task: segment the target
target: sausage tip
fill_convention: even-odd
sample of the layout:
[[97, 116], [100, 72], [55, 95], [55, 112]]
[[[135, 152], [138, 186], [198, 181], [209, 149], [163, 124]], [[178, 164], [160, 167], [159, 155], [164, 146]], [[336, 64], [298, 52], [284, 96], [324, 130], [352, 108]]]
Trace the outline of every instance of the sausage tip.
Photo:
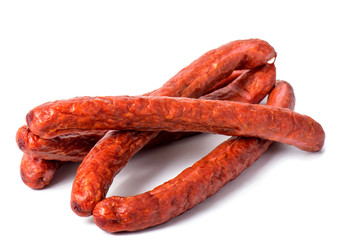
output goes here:
[[17, 144], [20, 150], [23, 151], [25, 150], [25, 141], [24, 143], [23, 139], [19, 138], [17, 140]]
[[25, 129], [24, 125], [23, 127], [19, 128], [16, 134], [16, 142], [18, 146], [21, 151], [24, 151], [26, 147], [26, 144], [23, 137]]
[[86, 211], [83, 210], [80, 204], [79, 204], [75, 201], [71, 201], [71, 207], [74, 213], [75, 213], [79, 216], [84, 217], [90, 216], [91, 214], [90, 212]]
[[32, 122], [34, 118], [34, 112], [32, 109], [26, 116], [26, 122], [28, 126], [31, 126]]

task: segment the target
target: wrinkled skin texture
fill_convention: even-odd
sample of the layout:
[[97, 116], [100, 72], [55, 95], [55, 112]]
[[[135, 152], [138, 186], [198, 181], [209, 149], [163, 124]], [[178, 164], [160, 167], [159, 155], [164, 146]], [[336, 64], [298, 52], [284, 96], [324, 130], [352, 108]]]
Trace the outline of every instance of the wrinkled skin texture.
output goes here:
[[[22, 158], [21, 177], [27, 181], [24, 181], [29, 187], [34, 188], [34, 183], [43, 183], [36, 185], [36, 189], [45, 187], [50, 181], [57, 170], [64, 163], [54, 163], [54, 161], [82, 161], [89, 151], [100, 138], [105, 134], [104, 132], [96, 133], [89, 135], [76, 135], [46, 139], [41, 138], [35, 135], [29, 130], [27, 126], [22, 126], [18, 131], [16, 135], [16, 141], [20, 149], [26, 154], [31, 156]], [[243, 75], [248, 71], [238, 70], [234, 71], [231, 75], [212, 88], [213, 92], [201, 97], [205, 99], [222, 99], [222, 96], [228, 96], [227, 99], [233, 94], [234, 98], [239, 98], [243, 97], [252, 103], [257, 103], [259, 98], [264, 96], [274, 84], [276, 71], [274, 65], [268, 64], [251, 70], [257, 74], [251, 74]], [[199, 133], [185, 132], [161, 132], [146, 145], [146, 148], [152, 148], [161, 145], [167, 144], [185, 137], [192, 136]], [[218, 88], [228, 82], [234, 82], [226, 87], [219, 89]], [[38, 174], [33, 174], [33, 168], [37, 168]], [[46, 183], [41, 179], [47, 179]], [[254, 90], [257, 85], [258, 91]], [[231, 93], [227, 94], [228, 90]], [[236, 88], [238, 92], [234, 91]]]
[[33, 134], [27, 126], [22, 126], [17, 132], [16, 139], [19, 149], [25, 153], [29, 155], [37, 158], [51, 160], [55, 159], [59, 161], [66, 161], [79, 162], [83, 160], [86, 155], [96, 143], [104, 136], [107, 131], [101, 131], [100, 133], [96, 133], [88, 135], [77, 135], [47, 139], [41, 138], [37, 135]]
[[[172, 96], [195, 97], [200, 96], [211, 91], [220, 80], [229, 76], [233, 72], [239, 69], [244, 69], [253, 68], [265, 64], [271, 59], [276, 57], [276, 52], [267, 42], [257, 39], [250, 39], [248, 40], [239, 40], [231, 42], [208, 52], [183, 69], [161, 87], [161, 88], [145, 95], [162, 96]], [[89, 164], [89, 171], [98, 171], [98, 174], [108, 175], [100, 185], [105, 186], [109, 186], [114, 176], [122, 169], [129, 159], [124, 158], [123, 151], [120, 146], [116, 146], [115, 142], [123, 141], [115, 138], [132, 138], [126, 133], [117, 131], [104, 138], [101, 144], [108, 145], [112, 145], [113, 147], [109, 155], [98, 152], [94, 150], [97, 154], [91, 151], [86, 161], [93, 161], [95, 165]], [[74, 210], [77, 214], [84, 216], [90, 215], [89, 210], [81, 210], [78, 212], [75, 208]], [[104, 168], [96, 169], [99, 166], [98, 161], [103, 162]], [[143, 146], [148, 142], [147, 137], [143, 143], [137, 142]], [[83, 174], [87, 174], [87, 170], [82, 170]], [[100, 191], [108, 191], [102, 188]], [[157, 137], [153, 134], [151, 138]], [[137, 147], [131, 149], [141, 149]], [[45, 164], [47, 160], [42, 160]], [[53, 166], [49, 162], [48, 166]], [[137, 152], [135, 152], [129, 155], [133, 155]], [[114, 159], [108, 156], [114, 156]], [[100, 195], [95, 193], [92, 195]]]
[[[230, 139], [222, 143], [206, 156], [197, 162], [191, 167], [187, 168], [176, 177], [150, 191], [135, 196], [125, 197], [116, 196], [110, 197], [99, 202], [94, 209], [93, 214], [95, 223], [102, 229], [109, 232], [130, 231], [136, 231], [163, 223], [190, 209], [218, 191], [227, 183], [238, 176], [264, 153], [273, 142], [256, 138], [231, 137]], [[277, 83], [277, 85], [270, 95], [267, 104], [282, 107], [294, 108], [295, 99], [292, 88], [288, 83], [283, 81]]]
[[[321, 125], [311, 118], [288, 109], [275, 107], [229, 101], [163, 97], [86, 97], [61, 101], [33, 111], [37, 114], [52, 112], [51, 116], [46, 113], [43, 118], [34, 119], [29, 127], [33, 132], [44, 133], [48, 135], [53, 134], [57, 136], [65, 132], [74, 131], [79, 132], [83, 131], [115, 129], [120, 130], [157, 131], [181, 132], [179, 131], [213, 133], [234, 136], [252, 136], [293, 145], [305, 151], [319, 151], [323, 145], [325, 135]], [[82, 109], [79, 114], [71, 114], [73, 108], [78, 109], [80, 105]]]
[[200, 97], [200, 99], [211, 100], [225, 100], [241, 102], [253, 104], [258, 103], [268, 94], [275, 83], [276, 75], [276, 70], [274, 64], [266, 64], [244, 72], [233, 81], [226, 86], [204, 96]]
[[[137, 137], [132, 145], [140, 145], [134, 147], [129, 150], [116, 143], [126, 141], [122, 138], [131, 139], [136, 137], [130, 132], [113, 131], [95, 145], [79, 167], [73, 185], [71, 197], [71, 206], [74, 212], [80, 216], [89, 216], [97, 202], [104, 198], [112, 182], [114, 177], [126, 164], [131, 156], [132, 156], [158, 134], [149, 133], [150, 138], [144, 136], [143, 141]], [[176, 96], [179, 87], [175, 86], [187, 87], [189, 96], [195, 97], [206, 92], [213, 87], [213, 79], [217, 79], [219, 75], [223, 75], [221, 69], [213, 75], [208, 74], [206, 78], [199, 79], [189, 70], [192, 74], [188, 75], [184, 73], [189, 68], [199, 69], [197, 61], [186, 68], [170, 80], [170, 82], [175, 82], [173, 92], [167, 83], [159, 90], [154, 91], [151, 95], [163, 95], [167, 94], [172, 96]], [[255, 92], [253, 96], [257, 96], [265, 91], [269, 90], [273, 87], [275, 80], [275, 69], [273, 65], [264, 68], [264, 74], [258, 77], [263, 78], [257, 89], [249, 82], [243, 85], [245, 89], [253, 90], [257, 90], [260, 92]], [[269, 53], [263, 54], [263, 60], [261, 65], [263, 65], [271, 58], [275, 56], [274, 50], [270, 50]], [[200, 82], [197, 84], [192, 84], [194, 92], [190, 92], [189, 85], [184, 83], [189, 81], [193, 78], [197, 78], [193, 81]], [[222, 55], [216, 55], [214, 62], [222, 62]], [[109, 150], [105, 152], [100, 151], [106, 147]], [[242, 84], [243, 80], [239, 79], [238, 84]], [[245, 57], [244, 62], [247, 58], [252, 59], [252, 57]], [[218, 68], [223, 65], [217, 64]], [[208, 65], [202, 67], [208, 68]], [[188, 97], [183, 94], [182, 97]], [[249, 51], [254, 53], [254, 50]], [[222, 70], [228, 72], [229, 70]], [[201, 89], [199, 86], [203, 86]]]
[[239, 77], [244, 79], [245, 78], [241, 76], [246, 73], [249, 70], [234, 70], [231, 75], [230, 75], [222, 80], [218, 82], [210, 89], [205, 93], [208, 94], [226, 86], [232, 82]]
[[[236, 101], [248, 103], [258, 103], [268, 94], [275, 83], [276, 75], [276, 70], [274, 64], [266, 64], [251, 70], [243, 71], [242, 70], [236, 71], [229, 77], [217, 84], [218, 86], [222, 85], [227, 81], [228, 85], [203, 96], [199, 99], [218, 100], [223, 100]], [[147, 148], [165, 144], [174, 140], [189, 136], [192, 136], [199, 133], [191, 132], [161, 132], [144, 147]]]
[[[94, 133], [89, 135], [79, 135], [73, 134], [72, 136], [58, 137], [47, 139], [42, 138], [32, 133], [27, 126], [21, 126], [16, 135], [16, 141], [20, 150], [29, 155], [39, 159], [48, 160], [69, 161], [78, 162], [82, 161], [94, 145], [105, 135], [106, 131], [102, 131], [98, 133]], [[266, 64], [266, 65], [256, 68], [250, 71], [236, 70], [228, 77], [221, 81], [213, 88], [213, 92], [201, 97], [201, 99], [215, 99], [228, 100], [232, 99], [236, 102], [238, 97], [240, 101], [254, 103], [259, 102], [255, 97], [263, 96], [263, 93], [256, 96], [251, 95], [253, 89], [242, 89], [246, 83], [240, 84], [240, 81], [254, 81], [254, 79], [249, 78], [248, 75], [251, 77], [261, 79], [252, 72], [259, 72], [256, 74], [269, 74], [273, 70], [275, 75], [274, 65]], [[178, 133], [163, 132], [151, 141], [146, 147], [148, 148], [169, 143], [188, 136], [192, 136], [197, 133], [177, 132]], [[222, 86], [223, 90], [215, 91]], [[255, 86], [259, 87], [259, 84], [252, 84]], [[267, 87], [263, 89], [267, 92]], [[228, 84], [227, 88], [223, 86]], [[264, 84], [260, 86], [266, 86]]]
[[35, 189], [39, 189], [43, 188], [48, 185], [56, 171], [58, 169], [64, 164], [64, 162], [56, 161], [48, 161], [36, 158], [24, 153], [22, 159], [20, 166], [20, 172], [21, 178], [24, 183], [31, 188]]

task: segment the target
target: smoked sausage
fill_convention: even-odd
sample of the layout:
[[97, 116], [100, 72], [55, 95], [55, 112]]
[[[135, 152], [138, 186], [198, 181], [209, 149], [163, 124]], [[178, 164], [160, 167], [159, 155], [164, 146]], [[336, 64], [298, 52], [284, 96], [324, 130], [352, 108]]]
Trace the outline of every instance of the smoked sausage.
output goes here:
[[[226, 100], [243, 102], [250, 103], [258, 103], [268, 94], [275, 83], [276, 75], [276, 70], [274, 64], [265, 64], [265, 65], [246, 71], [239, 70], [232, 74], [232, 76], [216, 85], [222, 85], [226, 82], [230, 82], [229, 78], [239, 76], [226, 86], [200, 97], [200, 99], [219, 100]], [[188, 136], [192, 136], [199, 133], [191, 132], [165, 132], [161, 132], [144, 147], [147, 148], [166, 144], [176, 139], [179, 139]]]
[[[164, 223], [190, 209], [207, 198], [213, 195], [226, 184], [238, 176], [264, 153], [273, 142], [257, 138], [232, 137], [217, 147], [211, 152], [192, 166], [184, 170], [176, 177], [150, 191], [134, 196], [125, 197], [115, 196], [107, 198], [99, 202], [95, 207], [93, 212], [94, 220], [97, 226], [104, 230], [109, 232], [130, 231], [135, 231]], [[280, 81], [271, 93], [267, 104], [287, 107], [292, 109], [294, 106], [294, 98], [292, 87], [284, 81]]]
[[[39, 159], [49, 160], [56, 159], [59, 161], [69, 161], [78, 162], [82, 161], [94, 145], [104, 136], [107, 131], [105, 131], [88, 135], [78, 135], [74, 134], [70, 136], [47, 139], [42, 138], [32, 133], [27, 126], [23, 126], [18, 129], [16, 136], [16, 141], [20, 150], [27, 154], [35, 157]], [[211, 92], [215, 91], [223, 87], [222, 94], [231, 94], [230, 92], [240, 91], [241, 84], [238, 82], [247, 80], [247, 76], [238, 78], [249, 70], [236, 70], [228, 77], [222, 80], [213, 87]], [[156, 137], [152, 142], [148, 148], [154, 146], [175, 141], [184, 137], [194, 135], [186, 132], [180, 133], [168, 133], [168, 132]], [[212, 94], [209, 93], [207, 99], [213, 99]], [[234, 81], [236, 82], [225, 88], [224, 87]], [[257, 68], [252, 71], [258, 71]], [[221, 100], [221, 97], [217, 98]]]
[[34, 109], [31, 114], [32, 118], [28, 118], [28, 125], [32, 132], [44, 137], [57, 136], [66, 133], [99, 130], [113, 130], [162, 131], [177, 132], [181, 131], [192, 132], [204, 132], [235, 136], [252, 136], [293, 145], [305, 151], [319, 151], [323, 146], [325, 135], [321, 125], [310, 117], [297, 113], [292, 110], [269, 106], [228, 101], [165, 97], [125, 97], [120, 96], [116, 97], [85, 97], [59, 101]]
[[[43, 188], [49, 184], [55, 173], [60, 167], [64, 165], [64, 161], [81, 162], [90, 150], [100, 138], [104, 136], [105, 132], [91, 134], [91, 135], [78, 135], [48, 139], [41, 138], [32, 133], [27, 126], [21, 126], [17, 132], [16, 139], [19, 149], [23, 151], [24, 155], [21, 162], [20, 170], [21, 178], [28, 187], [35, 189], [39, 189]], [[197, 134], [188, 132], [161, 132], [157, 137], [153, 138], [151, 142], [145, 146], [151, 148], [162, 145], [190, 136]], [[247, 76], [239, 78], [247, 70], [236, 70], [228, 77], [211, 89], [215, 91], [220, 87], [227, 83], [234, 82], [231, 86], [225, 87], [221, 90], [222, 94], [227, 91], [234, 92], [233, 88], [239, 89], [241, 85], [246, 86], [243, 82], [247, 80]], [[269, 74], [272, 72], [275, 76], [275, 69], [273, 65], [269, 65], [252, 70]], [[264, 92], [273, 84], [264, 82], [256, 83]], [[212, 93], [206, 95], [208, 99], [212, 99]], [[272, 82], [274, 78], [269, 78]]]
[[[104, 198], [115, 176], [126, 164], [132, 156], [159, 133], [149, 132], [150, 137], [142, 136], [143, 133], [134, 134], [134, 132], [110, 131], [107, 135], [100, 140], [89, 153], [79, 167], [73, 184], [71, 198], [71, 206], [74, 212], [80, 216], [89, 216], [97, 202]], [[243, 84], [245, 91], [251, 92], [253, 97], [244, 99], [254, 100], [265, 97], [270, 90], [274, 86], [275, 80], [275, 68], [273, 64], [271, 65], [266, 64], [263, 68], [258, 69], [256, 77], [253, 75], [246, 75], [254, 81], [246, 81], [246, 85], [240, 78], [236, 83]], [[178, 81], [186, 81], [187, 77], [181, 74]], [[195, 88], [194, 92], [202, 93], [199, 88]], [[127, 148], [121, 144], [126, 143]], [[169, 86], [166, 87], [169, 93]], [[239, 95], [234, 93], [237, 97]]]
[[40, 189], [44, 187], [49, 184], [55, 172], [66, 162], [45, 160], [33, 157], [25, 153], [24, 152], [20, 166], [20, 173], [22, 181], [29, 187], [35, 189]]
[[80, 136], [73, 135], [64, 137], [60, 137], [48, 139], [41, 138], [37, 135], [33, 134], [27, 126], [22, 126], [17, 132], [16, 139], [19, 149], [25, 153], [40, 159], [49, 160], [55, 159], [59, 161], [66, 161], [79, 162], [83, 160], [86, 155], [96, 143], [104, 136], [107, 131], [104, 131], [92, 134], [86, 135], [78, 135]]

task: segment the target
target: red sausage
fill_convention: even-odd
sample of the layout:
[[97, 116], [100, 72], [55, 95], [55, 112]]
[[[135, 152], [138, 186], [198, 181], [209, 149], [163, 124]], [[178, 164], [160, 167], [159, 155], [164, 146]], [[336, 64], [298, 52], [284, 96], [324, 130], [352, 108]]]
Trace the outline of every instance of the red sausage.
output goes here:
[[[130, 231], [136, 231], [163, 223], [190, 209], [218, 191], [227, 183], [238, 176], [265, 152], [272, 142], [256, 138], [233, 137], [222, 143], [206, 156], [197, 162], [191, 167], [187, 168], [176, 177], [150, 191], [134, 196], [126, 197], [114, 196], [100, 201], [95, 207], [93, 213], [95, 223], [102, 229], [109, 232]], [[280, 104], [276, 106], [286, 106], [290, 108], [294, 108], [294, 96], [291, 86], [285, 82], [278, 82], [276, 87], [271, 93], [267, 105]]]
[[[222, 88], [200, 97], [200, 99], [219, 100], [226, 100], [243, 102], [250, 103], [258, 103], [268, 94], [275, 83], [276, 73], [275, 66], [272, 64], [267, 64], [248, 71], [243, 71], [239, 70], [232, 74], [232, 78], [239, 76], [226, 86]], [[158, 136], [150, 141], [144, 148], [147, 148], [159, 145], [163, 145], [171, 142], [176, 139], [181, 138], [188, 136], [192, 136], [199, 133], [189, 132], [160, 132]], [[221, 80], [222, 84], [229, 81], [229, 76], [226, 80], [222, 81]]]
[[[19, 149], [25, 153], [22, 159], [20, 169], [21, 177], [24, 183], [29, 187], [35, 189], [41, 189], [48, 185], [56, 172], [64, 163], [59, 161], [82, 161], [84, 158], [99, 139], [104, 136], [105, 132], [91, 134], [86, 136], [78, 135], [63, 137], [59, 138], [45, 139], [39, 137], [35, 135], [29, 130], [27, 126], [22, 126], [17, 132], [16, 139]], [[150, 148], [157, 146], [162, 145], [196, 134], [187, 132], [179, 133], [162, 132], [157, 136], [145, 147]], [[237, 78], [246, 71], [240, 70], [236, 70], [228, 77], [220, 82], [223, 84], [235, 81], [235, 86], [241, 85], [243, 78]], [[273, 69], [268, 71], [276, 72], [273, 66], [265, 66], [265, 69]], [[212, 89], [217, 90], [222, 84], [218, 84]], [[232, 89], [228, 87], [222, 90], [223, 93], [227, 89], [232, 92]], [[211, 99], [211, 94], [208, 94], [208, 98]]]
[[66, 161], [79, 162], [83, 160], [86, 155], [97, 142], [105, 135], [106, 131], [101, 132], [88, 135], [77, 135], [70, 136], [47, 139], [41, 138], [37, 135], [33, 134], [27, 126], [22, 126], [17, 132], [16, 139], [19, 149], [25, 153], [31, 156], [41, 159], [47, 160], [51, 160], [55, 159], [59, 161]]
[[[65, 133], [99, 130], [134, 130], [139, 131], [200, 132], [213, 133], [234, 136], [252, 136], [293, 145], [303, 150], [310, 151], [319, 151], [323, 146], [325, 135], [321, 125], [311, 118], [288, 109], [275, 107], [228, 101], [163, 97], [143, 97], [85, 97], [55, 102], [33, 110], [33, 116], [40, 116], [28, 122], [31, 131], [45, 137], [54, 136], [60, 136]], [[72, 114], [74, 109], [79, 109], [78, 114]]]
[[20, 166], [20, 172], [21, 178], [24, 183], [31, 188], [36, 189], [40, 189], [48, 185], [56, 171], [66, 162], [56, 161], [48, 161], [33, 157], [29, 155], [24, 153], [22, 159]]
[[[97, 143], [84, 160], [78, 169], [73, 185], [71, 197], [71, 205], [74, 212], [81, 216], [90, 216], [96, 203], [105, 197], [114, 177], [126, 164], [132, 156], [159, 133], [148, 132], [149, 136], [144, 136], [142, 132], [135, 133], [131, 132], [111, 131]], [[275, 69], [274, 65], [266, 65], [258, 70], [263, 74], [255, 73], [257, 77], [253, 75], [247, 75], [254, 81], [244, 81], [240, 78], [236, 83], [241, 84], [246, 91], [251, 92], [253, 97], [244, 99], [249, 100], [261, 99], [266, 96], [265, 92], [269, 92], [274, 85], [275, 81]], [[182, 74], [178, 81], [185, 81]], [[198, 88], [193, 91], [199, 91]], [[236, 93], [235, 96], [240, 97]], [[258, 88], [254, 87], [256, 84]]]

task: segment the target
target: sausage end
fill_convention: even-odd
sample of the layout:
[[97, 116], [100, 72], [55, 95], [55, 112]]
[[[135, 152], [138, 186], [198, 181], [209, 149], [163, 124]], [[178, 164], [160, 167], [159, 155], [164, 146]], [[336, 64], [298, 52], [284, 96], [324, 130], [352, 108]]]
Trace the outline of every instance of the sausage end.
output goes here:
[[75, 201], [71, 201], [71, 207], [74, 213], [75, 213], [79, 216], [83, 217], [87, 217], [91, 215], [91, 212], [83, 210], [81, 206]]
[[32, 122], [34, 118], [34, 112], [32, 109], [26, 116], [26, 122], [28, 126], [31, 126]]

